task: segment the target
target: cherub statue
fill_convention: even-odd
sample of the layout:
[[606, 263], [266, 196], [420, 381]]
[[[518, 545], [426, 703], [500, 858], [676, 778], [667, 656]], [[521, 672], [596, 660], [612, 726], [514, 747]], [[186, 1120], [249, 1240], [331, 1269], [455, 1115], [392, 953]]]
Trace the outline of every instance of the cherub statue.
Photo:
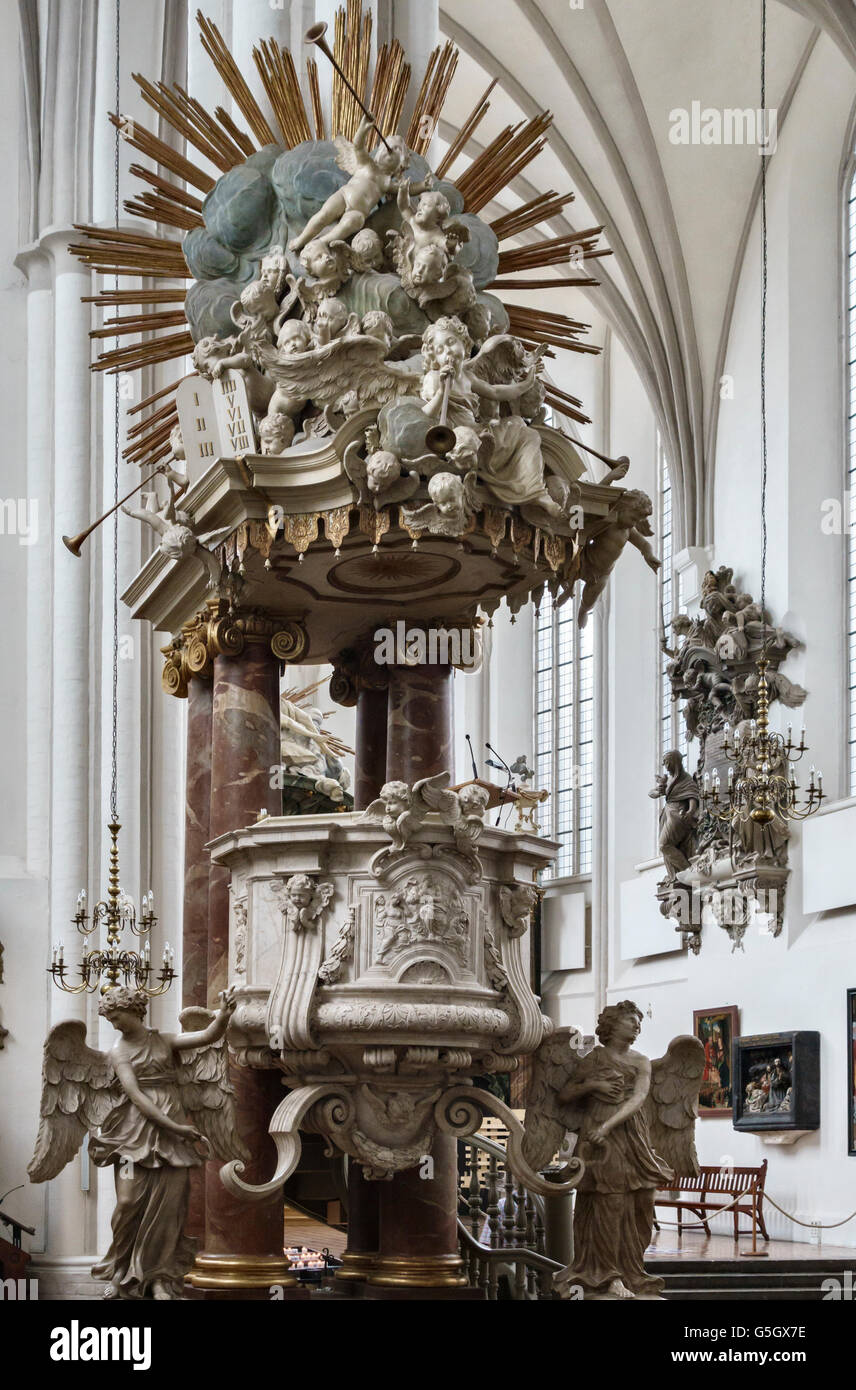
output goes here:
[[[176, 423], [170, 432], [169, 442], [173, 460], [177, 462], [186, 462], [186, 454], [180, 424]], [[171, 483], [175, 485], [176, 496], [180, 496], [187, 489], [189, 482], [186, 472], [177, 470], [170, 465], [162, 465], [163, 476]]]
[[194, 1259], [193, 1242], [184, 1235], [189, 1193], [189, 1173], [209, 1156], [227, 1159], [250, 1157], [238, 1135], [224, 1036], [236, 1002], [231, 990], [220, 994], [221, 1007], [215, 1014], [200, 1008], [185, 1009], [180, 1016], [183, 1027], [197, 1030], [166, 1035], [143, 1024], [149, 997], [141, 990], [114, 986], [103, 996], [98, 1010], [121, 1035], [109, 1053], [88, 1047], [85, 1023], [75, 1020], [57, 1024], [48, 1035], [44, 1050], [39, 1132], [28, 1172], [33, 1182], [44, 1182], [60, 1173], [80, 1149], [85, 1134], [89, 1133], [89, 1157], [100, 1167], [114, 1167], [117, 1203], [112, 1220], [113, 1241], [105, 1257], [91, 1269], [93, 1278], [106, 1280], [105, 1298], [170, 1300], [182, 1297], [183, 1278]]
[[350, 275], [350, 258], [347, 243], [339, 240], [328, 242], [321, 240], [312, 240], [303, 247], [300, 256], [301, 265], [313, 282], [318, 298], [335, 294]]
[[[372, 872], [376, 874], [384, 869], [390, 859], [403, 852], [430, 812], [438, 811], [446, 822], [455, 828], [456, 848], [471, 862], [475, 857], [473, 845], [476, 838], [475, 821], [481, 826], [481, 816], [477, 815], [473, 802], [468, 803], [468, 813], [463, 815], [458, 794], [448, 789], [451, 774], [447, 771], [417, 781], [412, 788], [406, 783], [398, 780], [387, 782], [381, 788], [380, 794], [364, 811], [362, 818], [364, 822], [380, 823], [393, 843], [380, 851], [372, 859]], [[430, 851], [426, 845], [417, 848], [426, 858]]]
[[580, 573], [585, 585], [579, 608], [578, 623], [583, 628], [596, 601], [605, 588], [609, 577], [628, 541], [639, 550], [648, 566], [656, 573], [661, 565], [646, 538], [654, 535], [649, 519], [652, 511], [652, 502], [645, 493], [637, 490], [628, 490], [621, 495], [606, 517], [594, 524], [587, 534], [580, 558]]
[[293, 441], [295, 430], [294, 420], [287, 414], [279, 413], [267, 415], [261, 422], [259, 426], [259, 436], [261, 453], [266, 456], [279, 456], [285, 453]]
[[335, 297], [326, 297], [319, 302], [313, 323], [313, 343], [316, 348], [324, 347], [335, 339], [347, 334], [353, 336], [359, 332], [359, 319], [357, 315], [350, 313], [345, 304]]
[[490, 795], [487, 789], [475, 783], [466, 784], [458, 790], [449, 788], [450, 773], [444, 772], [433, 777], [424, 779], [414, 785], [414, 800], [418, 796], [428, 809], [437, 812], [452, 829], [457, 850], [477, 875], [481, 874], [481, 865], [476, 852], [476, 845], [483, 829], [483, 819]]
[[388, 450], [375, 450], [363, 459], [360, 441], [352, 441], [345, 449], [342, 467], [357, 491], [357, 500], [360, 506], [373, 506], [378, 512], [386, 506], [406, 500], [414, 495], [420, 485], [420, 474], [413, 470], [403, 473], [398, 455]]
[[349, 245], [350, 263], [352, 270], [358, 273], [365, 273], [370, 271], [379, 272], [384, 271], [385, 261], [382, 241], [377, 232], [367, 227], [353, 235]]
[[[290, 446], [294, 436], [296, 418], [309, 402], [307, 393], [289, 391], [286, 384], [277, 381], [269, 401], [266, 420], [262, 422], [260, 433], [263, 453], [281, 453]], [[308, 322], [298, 319], [287, 319], [278, 330], [276, 352], [278, 361], [287, 361], [310, 351], [313, 344], [312, 328]], [[275, 443], [280, 447], [271, 447]]]
[[452, 260], [457, 249], [469, 239], [469, 229], [459, 220], [450, 217], [450, 205], [444, 194], [436, 190], [423, 193], [414, 209], [411, 197], [412, 186], [402, 181], [398, 187], [397, 201], [402, 220], [402, 229], [388, 231], [387, 238], [393, 261], [406, 291], [430, 317], [436, 318], [443, 314], [462, 314], [476, 304], [476, 294], [471, 273]]
[[421, 334], [407, 334], [397, 335], [390, 315], [383, 310], [370, 310], [362, 316], [361, 331], [365, 335], [374, 337], [384, 345], [384, 359], [398, 360], [417, 356], [421, 349]]
[[[488, 436], [488, 447], [481, 449], [478, 456], [478, 476], [499, 500], [510, 505], [535, 504], [554, 519], [566, 520], [565, 504], [556, 500], [545, 481], [540, 435], [517, 414], [494, 415], [487, 427], [483, 422], [483, 402], [487, 401], [489, 408], [505, 405], [512, 407], [534, 384], [543, 348], [527, 355], [519, 341], [503, 334], [488, 339], [477, 355], [470, 360], [471, 338], [465, 326], [457, 317], [439, 319], [425, 330], [423, 337], [424, 372], [421, 385], [424, 414], [438, 419], [446, 403], [446, 417], [462, 451], [471, 452], [473, 431]], [[450, 383], [446, 402], [446, 382]]]
[[[250, 282], [242, 291], [239, 299], [231, 307], [230, 316], [238, 331], [240, 340], [246, 347], [272, 341], [274, 336], [274, 322], [280, 313], [280, 305], [268, 276]], [[244, 366], [242, 362], [228, 365]]]
[[368, 148], [370, 130], [377, 129], [374, 121], [365, 116], [361, 121], [352, 142], [340, 135], [334, 138], [338, 166], [351, 176], [348, 182], [330, 196], [318, 212], [307, 223], [300, 234], [290, 241], [289, 250], [298, 251], [315, 239], [327, 242], [349, 239], [362, 229], [374, 208], [392, 189], [396, 180], [407, 165], [409, 154], [404, 140], [397, 136], [390, 137], [386, 145], [381, 144], [372, 155]]
[[170, 497], [162, 511], [156, 510], [156, 497], [154, 493], [146, 493], [146, 506], [142, 509], [123, 506], [122, 511], [127, 515], [143, 522], [153, 528], [160, 537], [159, 549], [168, 559], [177, 560], [194, 555], [201, 561], [208, 572], [210, 589], [216, 588], [221, 579], [222, 572], [220, 564], [215, 555], [200, 542], [192, 528], [192, 518], [188, 512], [176, 508], [176, 488], [168, 479]]
[[397, 203], [407, 237], [415, 253], [429, 246], [435, 246], [452, 256], [459, 247], [469, 241], [470, 234], [466, 224], [450, 216], [451, 208], [448, 200], [443, 193], [437, 190], [430, 190], [422, 193], [414, 207], [411, 195], [413, 186], [403, 180], [398, 186]]
[[633, 1048], [641, 1027], [643, 1014], [633, 1002], [626, 1000], [603, 1009], [597, 1023], [598, 1044], [588, 1051], [576, 1029], [557, 1030], [536, 1052], [526, 1120], [525, 1159], [535, 1170], [548, 1165], [569, 1130], [579, 1136], [575, 1151], [586, 1165], [578, 1186], [574, 1218], [574, 1261], [554, 1277], [559, 1292], [581, 1287], [586, 1298], [603, 1299], [658, 1298], [663, 1282], [645, 1273], [643, 1256], [652, 1234], [655, 1191], [673, 1182], [675, 1174], [694, 1175], [699, 1171], [693, 1134], [705, 1061], [703, 1044], [687, 1034], [673, 1039], [663, 1057], [652, 1062]]
[[296, 932], [316, 930], [319, 918], [328, 905], [334, 894], [334, 884], [327, 882], [316, 882], [305, 874], [295, 874], [284, 884], [280, 893], [280, 900], [287, 930]]
[[428, 481], [429, 503], [402, 509], [402, 520], [409, 529], [415, 531], [427, 530], [430, 534], [454, 537], [462, 535], [471, 523], [477, 509], [474, 491], [476, 476], [474, 472], [470, 472], [462, 479], [459, 475], [448, 472], [437, 472]]
[[[255, 364], [251, 335], [222, 339], [215, 336], [204, 337], [196, 344], [192, 356], [193, 365], [198, 374], [208, 380], [218, 379], [226, 370], [237, 370], [246, 384], [250, 406], [256, 414], [263, 415], [267, 408], [274, 384], [265, 377]], [[266, 334], [264, 341], [269, 344], [270, 338]]]
[[664, 798], [664, 804], [660, 812], [659, 848], [664, 860], [668, 883], [673, 882], [677, 873], [689, 866], [689, 855], [694, 849], [700, 798], [699, 788], [694, 778], [685, 770], [681, 753], [674, 749], [666, 752], [663, 758], [664, 773], [659, 776], [649, 795], [653, 799]]
[[402, 852], [429, 812], [430, 807], [419, 798], [418, 791], [421, 785], [418, 781], [413, 788], [401, 780], [393, 780], [382, 785], [379, 796], [365, 810], [361, 819], [365, 822], [380, 823], [393, 843], [381, 850], [372, 860], [372, 871], [382, 868], [391, 857]]

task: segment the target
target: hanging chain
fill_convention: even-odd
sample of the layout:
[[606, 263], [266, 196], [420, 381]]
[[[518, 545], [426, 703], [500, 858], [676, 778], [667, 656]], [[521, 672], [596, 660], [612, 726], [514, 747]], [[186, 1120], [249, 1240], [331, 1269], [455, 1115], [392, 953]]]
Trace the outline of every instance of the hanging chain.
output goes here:
[[761, 324], [760, 387], [762, 455], [761, 519], [762, 541], [760, 598], [762, 615], [762, 652], [766, 647], [767, 625], [766, 594], [767, 536], [767, 434], [766, 411], [766, 347], [767, 301], [767, 162], [770, 156], [767, 150], [768, 128], [766, 106], [766, 0], [761, 0], [761, 39], [760, 100], [762, 125], [761, 172], [761, 247], [762, 264], [761, 269]]
[[[118, 623], [118, 570], [119, 558], [118, 535], [119, 468], [120, 433], [119, 426], [119, 384], [121, 372], [114, 377], [113, 464], [113, 500], [115, 508], [113, 516], [113, 639], [112, 662], [112, 729], [110, 811], [112, 822], [118, 822], [118, 654], [119, 646]], [[117, 230], [119, 226], [120, 194], [120, 132], [118, 124], [115, 129], [114, 152], [114, 222]], [[120, 0], [115, 2], [115, 111], [120, 114]], [[114, 279], [115, 291], [120, 290], [118, 273]], [[118, 350], [119, 342], [118, 335], [114, 341]]]

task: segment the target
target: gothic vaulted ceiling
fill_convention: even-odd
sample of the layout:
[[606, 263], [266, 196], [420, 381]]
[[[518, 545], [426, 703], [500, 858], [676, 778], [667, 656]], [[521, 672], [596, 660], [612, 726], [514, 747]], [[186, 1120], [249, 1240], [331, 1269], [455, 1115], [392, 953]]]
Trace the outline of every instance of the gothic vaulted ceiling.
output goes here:
[[[753, 0], [488, 0], [444, 0], [440, 28], [462, 49], [462, 66], [445, 113], [449, 130], [464, 117], [491, 77], [500, 79], [489, 116], [476, 135], [484, 143], [505, 123], [550, 108], [556, 117], [547, 149], [536, 164], [539, 187], [574, 188], [577, 200], [566, 209], [567, 223], [576, 228], [603, 223], [615, 257], [597, 263], [597, 305], [627, 347], [651, 398], [670, 457], [687, 544], [708, 540], [709, 481], [714, 450], [718, 390], [734, 295], [759, 191], [760, 161], [755, 143], [699, 146], [674, 142], [672, 111], [699, 108], [757, 109], [759, 105], [760, 5]], [[777, 109], [780, 134], [800, 78], [823, 30], [856, 68], [856, 7], [847, 0], [770, 0], [768, 13], [767, 106]], [[514, 190], [523, 199], [536, 190], [523, 179]]]

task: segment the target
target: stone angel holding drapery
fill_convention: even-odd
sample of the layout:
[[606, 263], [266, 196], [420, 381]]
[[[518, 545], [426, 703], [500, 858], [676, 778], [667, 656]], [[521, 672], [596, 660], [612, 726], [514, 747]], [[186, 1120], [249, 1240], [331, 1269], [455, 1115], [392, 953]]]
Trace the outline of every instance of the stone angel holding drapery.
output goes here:
[[555, 1275], [556, 1287], [564, 1297], [581, 1288], [585, 1299], [659, 1298], [664, 1283], [644, 1271], [644, 1252], [651, 1239], [656, 1189], [670, 1186], [676, 1173], [694, 1175], [699, 1169], [693, 1134], [705, 1062], [703, 1045], [694, 1037], [685, 1034], [672, 1040], [664, 1056], [652, 1062], [633, 1048], [641, 1027], [643, 1013], [627, 999], [604, 1009], [597, 1020], [598, 1044], [588, 1049], [575, 1029], [558, 1030], [544, 1041], [536, 1054], [526, 1119], [525, 1158], [532, 1168], [543, 1168], [561, 1147], [568, 1131], [578, 1136], [573, 1155], [582, 1159], [586, 1168], [576, 1190], [573, 1263]]
[[221, 1007], [215, 1014], [203, 1008], [186, 1008], [179, 1017], [186, 1032], [165, 1034], [143, 1024], [149, 998], [143, 991], [117, 986], [105, 993], [98, 1010], [121, 1035], [109, 1053], [88, 1047], [84, 1022], [75, 1020], [58, 1024], [49, 1032], [44, 1049], [40, 1125], [28, 1176], [36, 1183], [55, 1177], [78, 1152], [88, 1132], [90, 1157], [99, 1167], [113, 1166], [117, 1199], [112, 1221], [113, 1240], [107, 1254], [91, 1271], [93, 1278], [106, 1280], [106, 1299], [181, 1299], [184, 1276], [194, 1262], [194, 1243], [183, 1234], [188, 1207], [190, 1170], [213, 1156], [224, 1160], [250, 1157], [238, 1136], [224, 1035], [236, 1003], [231, 990], [220, 994]]

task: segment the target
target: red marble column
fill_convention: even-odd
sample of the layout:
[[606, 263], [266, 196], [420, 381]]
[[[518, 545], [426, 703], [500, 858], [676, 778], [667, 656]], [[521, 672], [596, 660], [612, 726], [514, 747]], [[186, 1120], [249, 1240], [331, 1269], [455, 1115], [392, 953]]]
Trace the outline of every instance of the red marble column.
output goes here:
[[446, 770], [453, 771], [452, 708], [452, 668], [446, 665], [402, 666], [389, 667], [389, 686], [386, 773], [387, 779], [399, 779], [411, 784], [420, 779]]
[[[366, 1298], [438, 1298], [467, 1296], [475, 1291], [465, 1290], [456, 1229], [457, 1195], [457, 1153], [455, 1139], [438, 1133], [431, 1154], [433, 1171], [429, 1176], [419, 1167], [398, 1174], [390, 1181], [378, 1184], [379, 1242], [377, 1259], [367, 1275]], [[386, 777], [411, 783], [446, 770], [453, 772], [452, 711], [452, 670], [447, 665], [390, 667]]]
[[[267, 638], [250, 639], [239, 656], [217, 656], [214, 669], [211, 754], [210, 839], [253, 822], [263, 808], [273, 815], [281, 810], [280, 791], [270, 784], [280, 756], [279, 668]], [[218, 1291], [229, 1298], [268, 1298], [271, 1284], [293, 1283], [283, 1253], [283, 1201], [279, 1193], [261, 1203], [244, 1203], [227, 1192], [219, 1178], [219, 1163], [208, 1163], [206, 1178], [206, 1244], [188, 1280], [197, 1288]], [[232, 1066], [231, 1079], [235, 1088], [239, 1132], [253, 1156], [242, 1175], [250, 1182], [264, 1181], [274, 1169], [276, 1154], [268, 1133], [269, 1118], [283, 1095], [279, 1072]], [[208, 1004], [212, 1008], [228, 980], [229, 871], [212, 864], [209, 879], [208, 908]]]
[[[199, 677], [191, 679], [188, 686], [185, 815], [185, 853], [182, 958], [182, 1007], [207, 1005], [207, 954], [209, 863], [206, 845], [210, 837], [209, 828], [211, 773], [212, 680]], [[201, 1241], [205, 1231], [205, 1169], [192, 1169], [188, 1215], [185, 1228], [188, 1235]]]
[[356, 711], [354, 810], [363, 810], [377, 797], [386, 778], [388, 696], [386, 687], [368, 686], [361, 683], [358, 691]]
[[209, 859], [205, 847], [210, 839], [209, 824], [211, 793], [211, 754], [213, 683], [210, 679], [192, 678], [188, 685], [185, 816], [185, 847], [182, 976], [182, 1006], [207, 1006], [207, 970]]
[[379, 1183], [366, 1180], [357, 1161], [351, 1158], [348, 1165], [348, 1208], [347, 1249], [344, 1254], [342, 1267], [336, 1273], [337, 1283], [344, 1282], [347, 1288], [356, 1289], [356, 1281], [364, 1281], [378, 1259], [379, 1235]]
[[427, 1172], [428, 1165], [410, 1169], [381, 1184], [379, 1196], [379, 1254], [367, 1277], [366, 1296], [376, 1298], [436, 1298], [465, 1296], [478, 1293], [464, 1288], [466, 1282], [459, 1253], [456, 1223], [458, 1174], [456, 1140], [450, 1136], [438, 1133], [435, 1137], [430, 1157], [434, 1173]]

